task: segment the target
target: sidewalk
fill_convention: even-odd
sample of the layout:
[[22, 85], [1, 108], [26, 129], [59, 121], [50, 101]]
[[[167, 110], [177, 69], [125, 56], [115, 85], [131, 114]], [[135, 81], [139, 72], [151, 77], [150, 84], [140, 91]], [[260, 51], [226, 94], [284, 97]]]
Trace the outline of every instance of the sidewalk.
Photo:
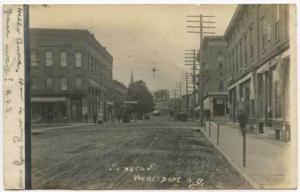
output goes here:
[[210, 141], [225, 157], [255, 188], [275, 189], [282, 188], [292, 188], [296, 187], [295, 180], [296, 170], [296, 166], [290, 165], [292, 152], [290, 143], [285, 143], [266, 137], [262, 137], [255, 134], [247, 134], [246, 139], [246, 168], [243, 167], [243, 145], [242, 135], [238, 127], [234, 124], [224, 121], [220, 122], [219, 135], [219, 145], [217, 145], [217, 126], [216, 122], [211, 122], [211, 137], [209, 137], [209, 133], [208, 122], [206, 122], [206, 129], [202, 127], [201, 131]]

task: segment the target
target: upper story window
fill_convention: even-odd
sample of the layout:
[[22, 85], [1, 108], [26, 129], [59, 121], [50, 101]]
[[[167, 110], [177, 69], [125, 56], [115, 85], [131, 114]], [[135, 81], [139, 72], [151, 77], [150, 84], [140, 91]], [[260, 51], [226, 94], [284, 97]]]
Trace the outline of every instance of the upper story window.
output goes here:
[[245, 35], [244, 38], [244, 52], [245, 66], [247, 64], [248, 60], [248, 51], [247, 47], [248, 49], [247, 40], [247, 35]]
[[280, 17], [280, 6], [278, 3], [276, 6], [276, 21], [279, 21]]
[[62, 77], [61, 80], [61, 91], [67, 91], [68, 87], [67, 86], [67, 78], [66, 77]]
[[78, 52], [76, 53], [75, 54], [75, 66], [77, 67], [81, 67], [82, 65], [82, 54]]
[[267, 24], [264, 17], [263, 19], [262, 17], [261, 21], [262, 27], [262, 50], [264, 51], [266, 49], [267, 45], [268, 34], [266, 33], [268, 33], [268, 29]]
[[76, 83], [75, 81], [76, 85], [76, 89], [78, 90], [81, 90], [82, 88], [82, 78], [80, 77], [76, 77]]
[[252, 26], [249, 30], [249, 34], [250, 48], [250, 58], [253, 58], [254, 47], [253, 46], [253, 29]]
[[46, 80], [46, 89], [50, 90], [53, 89], [53, 78], [51, 77], [47, 77]]
[[38, 66], [37, 59], [37, 53], [35, 51], [31, 51], [31, 66]]
[[34, 91], [38, 90], [38, 78], [36, 77], [32, 77], [30, 78], [31, 84], [31, 90], [35, 90]]
[[65, 52], [61, 52], [60, 55], [60, 63], [62, 67], [66, 67], [67, 65], [67, 53]]
[[217, 58], [218, 62], [218, 66], [219, 68], [223, 68], [224, 62], [224, 56], [221, 54], [217, 56], [219, 57]]
[[279, 39], [279, 26], [280, 12], [280, 5], [277, 4], [276, 7], [276, 11], [275, 9], [276, 13], [276, 16], [274, 26], [274, 30], [275, 40]]
[[219, 80], [219, 90], [224, 90], [224, 81], [223, 80]]
[[239, 42], [239, 57], [240, 67], [243, 68], [243, 60], [242, 47], [242, 38]]
[[45, 54], [46, 58], [46, 65], [47, 67], [51, 67], [53, 63], [52, 56], [52, 52], [51, 51], [47, 51]]

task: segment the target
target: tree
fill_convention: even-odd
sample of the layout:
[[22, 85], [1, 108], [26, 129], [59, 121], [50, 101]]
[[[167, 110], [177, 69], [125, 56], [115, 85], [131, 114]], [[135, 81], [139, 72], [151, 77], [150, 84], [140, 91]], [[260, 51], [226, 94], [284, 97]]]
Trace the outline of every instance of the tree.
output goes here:
[[144, 81], [140, 80], [138, 81], [136, 81], [130, 84], [128, 88], [127, 100], [132, 101], [137, 101], [137, 104], [134, 104], [132, 107], [131, 112], [138, 113], [140, 114], [152, 112], [154, 107], [153, 98], [152, 94], [149, 91]]
[[165, 100], [165, 99], [169, 98], [169, 90], [165, 89], [160, 89], [156, 91], [155, 90], [154, 95], [155, 99], [161, 99]]

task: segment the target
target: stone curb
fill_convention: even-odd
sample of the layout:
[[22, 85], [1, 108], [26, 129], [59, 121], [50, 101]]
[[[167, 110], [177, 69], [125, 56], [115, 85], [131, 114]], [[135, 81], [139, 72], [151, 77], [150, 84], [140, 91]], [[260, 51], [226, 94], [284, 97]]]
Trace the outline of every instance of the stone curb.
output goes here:
[[222, 150], [218, 145], [213, 142], [211, 138], [209, 138], [202, 128], [204, 127], [200, 128], [196, 128], [199, 129], [200, 129], [201, 132], [209, 141], [225, 158], [240, 174], [254, 189], [263, 189], [263, 187], [256, 182], [243, 170], [227, 155], [227, 153]]

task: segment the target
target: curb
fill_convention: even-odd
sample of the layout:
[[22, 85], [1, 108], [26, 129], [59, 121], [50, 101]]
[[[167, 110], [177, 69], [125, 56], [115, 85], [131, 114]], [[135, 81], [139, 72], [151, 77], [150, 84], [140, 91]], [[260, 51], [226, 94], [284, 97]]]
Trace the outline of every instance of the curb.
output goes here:
[[201, 126], [200, 128], [198, 128], [201, 132], [208, 140], [213, 146], [215, 148], [222, 154], [225, 158], [239, 173], [254, 189], [263, 189], [263, 187], [252, 179], [247, 173], [243, 170], [228, 156], [226, 152], [225, 152], [216, 144], [209, 138], [203, 130]]

